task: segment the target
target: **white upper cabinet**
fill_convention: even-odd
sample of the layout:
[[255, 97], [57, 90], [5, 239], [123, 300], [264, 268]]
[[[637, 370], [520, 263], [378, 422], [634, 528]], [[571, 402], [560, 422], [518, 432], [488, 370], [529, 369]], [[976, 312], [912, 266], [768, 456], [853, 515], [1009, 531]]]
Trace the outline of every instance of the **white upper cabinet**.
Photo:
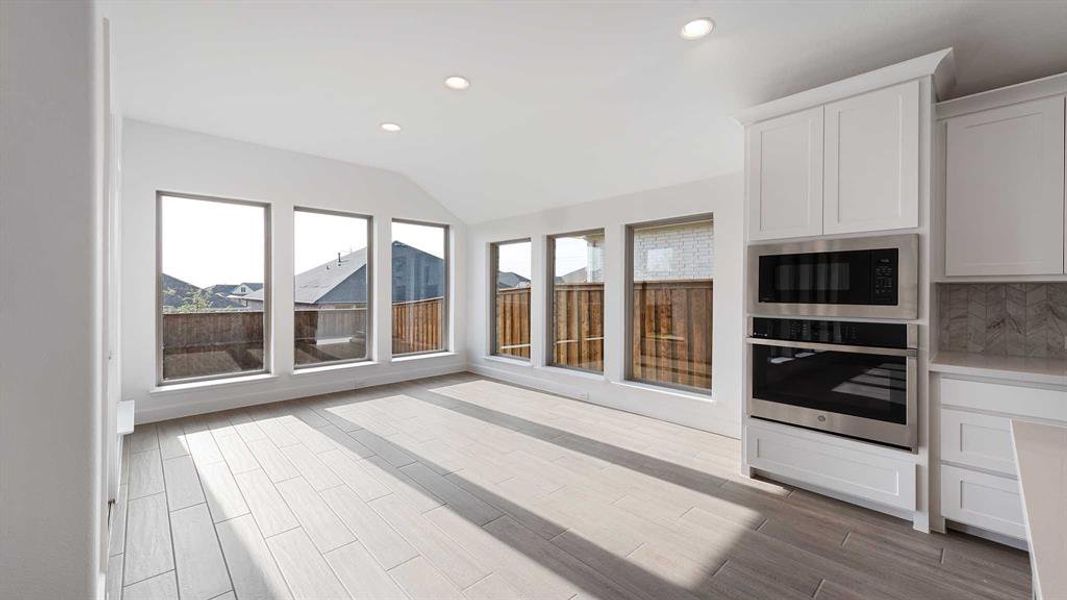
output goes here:
[[946, 276], [986, 275], [1047, 275], [1064, 273], [1065, 198], [1064, 194], [1065, 156], [1064, 122], [1065, 102], [1063, 95], [1016, 104], [952, 118], [947, 121], [946, 160]]
[[825, 105], [825, 145], [823, 234], [835, 234], [919, 227], [919, 121], [920, 85], [917, 79], [905, 83], [844, 99]]
[[823, 224], [823, 107], [808, 110], [753, 124], [747, 129], [749, 216], [748, 227], [750, 239], [755, 240], [821, 235]]

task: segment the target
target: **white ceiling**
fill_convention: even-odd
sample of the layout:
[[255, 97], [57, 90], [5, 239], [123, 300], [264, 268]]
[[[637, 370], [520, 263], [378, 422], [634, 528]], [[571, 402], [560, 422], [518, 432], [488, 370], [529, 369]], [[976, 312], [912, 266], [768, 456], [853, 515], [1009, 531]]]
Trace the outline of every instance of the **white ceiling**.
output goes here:
[[[742, 132], [729, 116], [742, 108], [950, 46], [956, 47], [957, 96], [1067, 71], [1067, 2], [471, 2], [127, 2], [106, 4], [116, 36], [119, 101], [128, 117], [394, 170], [409, 176], [465, 221], [475, 222], [704, 178], [742, 168]], [[677, 32], [688, 19], [710, 15], [718, 23], [713, 35], [693, 43], [681, 39]], [[465, 93], [445, 89], [442, 78], [459, 72], [474, 82]], [[400, 134], [384, 134], [377, 125], [392, 120], [405, 127]]]

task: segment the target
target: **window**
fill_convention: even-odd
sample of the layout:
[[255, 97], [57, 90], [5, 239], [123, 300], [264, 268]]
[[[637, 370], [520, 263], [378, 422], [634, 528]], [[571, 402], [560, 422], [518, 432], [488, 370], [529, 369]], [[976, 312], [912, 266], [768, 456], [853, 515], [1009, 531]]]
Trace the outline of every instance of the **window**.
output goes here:
[[709, 217], [685, 221], [631, 226], [628, 230], [628, 249], [630, 262], [629, 377], [633, 380], [706, 392], [711, 390], [713, 287], [713, 220]]
[[548, 364], [596, 372], [603, 372], [604, 298], [603, 260], [604, 244], [604, 231], [551, 236], [548, 244], [551, 292], [548, 297], [550, 319], [548, 333]]
[[491, 353], [495, 355], [525, 358], [530, 358], [530, 319], [532, 248], [530, 240], [496, 243], [490, 245], [491, 279], [493, 286], [491, 293], [491, 347]]
[[365, 360], [369, 358], [371, 311], [370, 271], [371, 267], [371, 218], [362, 216], [297, 208], [294, 215], [294, 263], [295, 269], [294, 292], [294, 359], [296, 368], [318, 365]]
[[447, 349], [448, 329], [447, 317], [448, 261], [448, 226], [402, 221], [392, 221], [392, 352], [394, 356], [443, 351]]
[[264, 204], [160, 193], [157, 199], [158, 280], [157, 361], [157, 378], [160, 384], [178, 381], [216, 378], [268, 371], [270, 293], [269, 268], [269, 208]]

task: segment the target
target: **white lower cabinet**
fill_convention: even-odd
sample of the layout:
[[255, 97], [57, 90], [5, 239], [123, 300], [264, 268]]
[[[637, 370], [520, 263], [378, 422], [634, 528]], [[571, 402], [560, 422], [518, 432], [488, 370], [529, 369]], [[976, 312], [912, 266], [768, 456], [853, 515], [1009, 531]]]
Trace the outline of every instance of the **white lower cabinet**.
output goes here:
[[914, 459], [909, 452], [881, 447], [836, 437], [750, 420], [746, 430], [746, 453], [749, 466], [824, 489], [893, 508], [914, 510], [916, 505], [916, 471]]
[[942, 464], [941, 475], [942, 514], [946, 518], [961, 523], [1018, 539], [1025, 539], [1026, 535], [1022, 502], [1017, 479], [994, 475]]
[[1027, 386], [1010, 382], [993, 382], [958, 379], [942, 375], [938, 385], [940, 401], [940, 459], [941, 509], [943, 517], [957, 523], [1022, 540], [1026, 538], [1022, 500], [1017, 475], [1011, 431], [1011, 419], [1020, 419], [1067, 424], [1067, 390]]
[[966, 466], [993, 471], [1012, 476], [1016, 474], [1009, 418], [949, 409], [943, 409], [941, 413], [941, 460]]

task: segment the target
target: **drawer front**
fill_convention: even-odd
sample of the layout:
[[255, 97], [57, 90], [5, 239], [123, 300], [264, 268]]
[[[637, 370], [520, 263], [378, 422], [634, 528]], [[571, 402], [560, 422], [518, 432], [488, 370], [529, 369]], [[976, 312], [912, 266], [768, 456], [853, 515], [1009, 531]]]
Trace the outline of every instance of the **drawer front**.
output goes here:
[[979, 382], [942, 377], [940, 381], [940, 401], [942, 405], [997, 412], [1040, 419], [1048, 419], [1067, 422], [1067, 390], [1055, 390], [1012, 385]]
[[747, 427], [746, 448], [749, 465], [767, 472], [784, 476], [829, 490], [892, 507], [915, 510], [915, 466], [913, 462], [852, 449], [846, 446], [818, 442], [751, 424]]
[[1002, 473], [1014, 477], [1016, 473], [1009, 418], [947, 409], [942, 409], [941, 414], [941, 460]]
[[942, 514], [947, 519], [1018, 539], [1026, 539], [1022, 501], [1018, 482], [1014, 479], [992, 475], [946, 465], [941, 466], [941, 484]]

